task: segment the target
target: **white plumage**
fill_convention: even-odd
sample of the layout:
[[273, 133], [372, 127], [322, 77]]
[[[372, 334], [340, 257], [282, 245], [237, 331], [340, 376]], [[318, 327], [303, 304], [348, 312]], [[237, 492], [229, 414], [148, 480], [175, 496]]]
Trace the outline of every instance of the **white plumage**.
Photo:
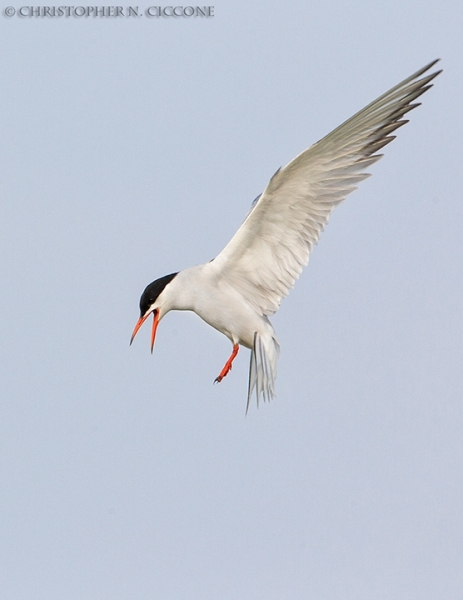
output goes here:
[[377, 99], [318, 142], [303, 152], [274, 174], [262, 195], [257, 200], [238, 231], [219, 255], [212, 261], [157, 280], [146, 288], [140, 300], [140, 318], [133, 332], [132, 341], [143, 322], [153, 312], [152, 347], [158, 322], [171, 310], [192, 310], [209, 324], [226, 335], [234, 345], [233, 353], [216, 381], [220, 381], [229, 371], [240, 344], [251, 349], [251, 358], [247, 408], [254, 388], [258, 399], [268, 400], [276, 395], [274, 386], [279, 347], [273, 327], [268, 319], [279, 307], [299, 276], [333, 209], [369, 175], [364, 171], [383, 156], [377, 152], [396, 137], [391, 133], [407, 122], [402, 116], [420, 104], [413, 101], [431, 87], [430, 83], [441, 71], [420, 78], [438, 61], [433, 61]]

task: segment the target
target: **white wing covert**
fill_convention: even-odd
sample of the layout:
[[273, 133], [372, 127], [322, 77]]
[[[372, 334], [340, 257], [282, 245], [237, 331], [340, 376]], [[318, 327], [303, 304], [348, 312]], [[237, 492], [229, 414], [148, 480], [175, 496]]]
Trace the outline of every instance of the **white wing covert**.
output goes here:
[[311, 251], [328, 221], [331, 211], [369, 175], [364, 171], [383, 156], [376, 153], [396, 137], [390, 134], [409, 121], [401, 118], [408, 112], [421, 104], [413, 101], [433, 85], [429, 84], [440, 71], [418, 79], [438, 61], [433, 61], [371, 103], [321, 140], [300, 154], [283, 168], [277, 171], [235, 235], [224, 249], [209, 265], [219, 280], [224, 279], [241, 293], [259, 314], [271, 315], [278, 309], [281, 301], [293, 287], [308, 259]]

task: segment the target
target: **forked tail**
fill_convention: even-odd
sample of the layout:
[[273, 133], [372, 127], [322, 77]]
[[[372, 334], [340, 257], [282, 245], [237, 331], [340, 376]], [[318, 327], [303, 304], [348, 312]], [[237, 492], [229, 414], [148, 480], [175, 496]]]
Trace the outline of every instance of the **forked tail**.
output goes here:
[[279, 343], [273, 335], [263, 336], [256, 332], [254, 333], [254, 344], [251, 353], [249, 376], [248, 398], [247, 400], [246, 415], [249, 408], [251, 398], [254, 388], [256, 388], [257, 405], [258, 407], [261, 395], [264, 401], [269, 401], [275, 397], [275, 382], [277, 371], [277, 362], [279, 354]]

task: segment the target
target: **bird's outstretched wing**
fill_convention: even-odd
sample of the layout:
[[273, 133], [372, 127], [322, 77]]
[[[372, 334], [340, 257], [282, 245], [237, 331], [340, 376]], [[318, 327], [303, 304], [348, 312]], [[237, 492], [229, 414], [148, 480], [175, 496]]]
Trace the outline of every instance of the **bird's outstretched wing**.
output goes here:
[[435, 64], [437, 60], [430, 63], [374, 101], [325, 137], [299, 155], [283, 168], [277, 171], [235, 235], [219, 255], [209, 265], [219, 279], [226, 278], [261, 315], [272, 315], [278, 308], [281, 301], [293, 287], [303, 268], [307, 264], [312, 247], [316, 243], [334, 208], [356, 189], [357, 184], [370, 175], [364, 171], [383, 156], [377, 152], [394, 139], [393, 132], [407, 122], [403, 116], [421, 103], [413, 102], [432, 86], [431, 82], [441, 71], [419, 78]]

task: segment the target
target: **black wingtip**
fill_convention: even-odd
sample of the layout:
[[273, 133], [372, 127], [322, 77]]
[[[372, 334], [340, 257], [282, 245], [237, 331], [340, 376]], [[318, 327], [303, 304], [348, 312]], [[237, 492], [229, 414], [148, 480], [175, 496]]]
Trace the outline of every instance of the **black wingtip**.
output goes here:
[[[424, 73], [430, 69], [439, 62], [442, 59], [438, 58], [432, 61], [425, 66], [418, 72], [417, 76], [419, 76]], [[443, 70], [441, 69], [439, 72], [440, 72]]]

